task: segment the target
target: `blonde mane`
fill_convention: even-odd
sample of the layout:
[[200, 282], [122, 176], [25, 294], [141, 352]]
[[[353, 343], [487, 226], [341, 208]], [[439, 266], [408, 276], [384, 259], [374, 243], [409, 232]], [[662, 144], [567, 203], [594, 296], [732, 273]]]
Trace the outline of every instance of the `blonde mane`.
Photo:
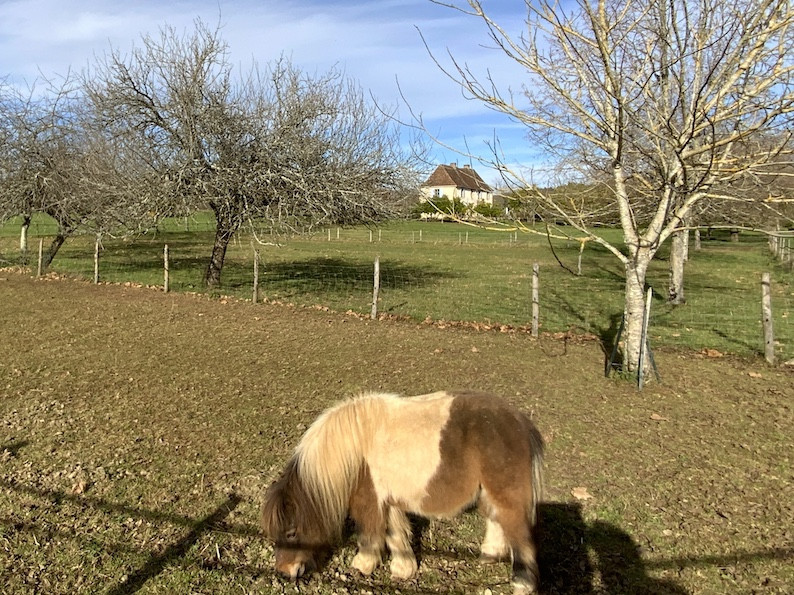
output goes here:
[[342, 402], [327, 410], [309, 427], [296, 448], [295, 453], [299, 474], [305, 489], [320, 509], [321, 516], [340, 529], [346, 518], [350, 496], [363, 464], [364, 458], [369, 449], [379, 419], [383, 418], [385, 402], [400, 397], [387, 393], [367, 393]]

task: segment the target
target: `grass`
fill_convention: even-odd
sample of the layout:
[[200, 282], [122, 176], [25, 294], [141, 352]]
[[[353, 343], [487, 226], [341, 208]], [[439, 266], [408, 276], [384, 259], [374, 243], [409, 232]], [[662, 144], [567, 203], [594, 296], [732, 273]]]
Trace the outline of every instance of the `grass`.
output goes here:
[[[604, 249], [589, 243], [582, 256], [582, 275], [573, 275], [560, 266], [554, 255], [570, 270], [577, 270], [578, 243], [553, 240], [553, 254], [544, 235], [493, 232], [450, 223], [400, 222], [375, 229], [359, 228], [322, 230], [312, 237], [266, 237], [268, 245], [256, 245], [249, 236], [241, 236], [228, 248], [221, 293], [245, 298], [251, 295], [254, 244], [261, 257], [260, 290], [268, 299], [368, 314], [371, 310], [373, 261], [380, 258], [381, 280], [380, 313], [419, 320], [463, 321], [495, 325], [527, 326], [531, 321], [531, 267], [536, 261], [540, 266], [541, 330], [553, 333], [572, 331], [594, 334], [608, 342], [615, 337], [623, 307], [623, 273], [618, 261]], [[729, 242], [728, 232], [714, 232], [699, 252], [692, 249], [685, 282], [687, 305], [676, 307], [666, 304], [667, 254], [663, 248], [648, 273], [648, 283], [656, 290], [651, 323], [652, 345], [746, 355], [761, 353], [763, 348], [760, 318], [760, 278], [763, 271], [773, 272], [773, 310], [779, 360], [794, 358], [794, 275], [772, 260], [763, 235], [743, 233], [740, 243]], [[211, 219], [205, 215], [193, 220], [167, 220], [157, 232], [131, 239], [104, 239], [99, 276], [105, 281], [162, 285], [163, 244], [168, 243], [171, 256], [170, 286], [177, 291], [204, 291], [202, 280], [213, 236]], [[53, 264], [54, 270], [89, 278], [93, 277], [93, 238], [79, 237], [68, 240]], [[13, 263], [18, 228], [12, 221], [0, 230], [0, 260]], [[46, 220], [38, 219], [31, 228], [34, 235], [51, 232]], [[602, 230], [611, 241], [620, 243], [619, 230]]]
[[[413, 394], [444, 388], [470, 387], [501, 394], [534, 417], [547, 442], [546, 473], [547, 498], [540, 511], [540, 555], [544, 593], [786, 593], [794, 582], [791, 491], [794, 424], [791, 370], [765, 367], [757, 360], [661, 350], [657, 358], [665, 382], [649, 384], [640, 394], [628, 383], [602, 376], [603, 355], [597, 344], [462, 327], [441, 328], [403, 320], [372, 321], [316, 309], [174, 294], [141, 288], [30, 276], [6, 271], [0, 277], [0, 593], [102, 593], [335, 593], [511, 593], [506, 564], [482, 565], [476, 561], [483, 525], [474, 513], [423, 525], [420, 536], [420, 575], [414, 580], [396, 585], [382, 568], [366, 579], [347, 567], [356, 547], [348, 539], [320, 572], [295, 585], [274, 575], [272, 546], [257, 534], [257, 511], [263, 490], [279, 472], [304, 430], [321, 411], [342, 397], [366, 388]], [[576, 499], [584, 487], [593, 498]]]

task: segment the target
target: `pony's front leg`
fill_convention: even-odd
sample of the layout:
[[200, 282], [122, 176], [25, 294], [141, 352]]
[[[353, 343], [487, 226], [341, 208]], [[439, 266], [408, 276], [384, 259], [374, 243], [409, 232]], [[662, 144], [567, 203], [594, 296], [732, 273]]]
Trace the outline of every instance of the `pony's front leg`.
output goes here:
[[378, 544], [371, 536], [360, 536], [358, 542], [358, 551], [352, 560], [350, 566], [365, 575], [370, 575], [375, 569], [381, 561], [382, 545], [382, 538]]
[[369, 472], [368, 467], [364, 466], [361, 470], [358, 481], [351, 495], [349, 513], [356, 526], [358, 534], [358, 551], [351, 562], [351, 567], [366, 575], [370, 575], [381, 561], [382, 552], [385, 545], [386, 523], [383, 507], [379, 504]]
[[411, 546], [412, 534], [410, 522], [405, 513], [394, 507], [390, 507], [388, 513], [388, 523], [386, 535], [386, 542], [391, 552], [392, 558], [390, 565], [391, 576], [395, 579], [410, 579], [417, 573], [418, 565]]

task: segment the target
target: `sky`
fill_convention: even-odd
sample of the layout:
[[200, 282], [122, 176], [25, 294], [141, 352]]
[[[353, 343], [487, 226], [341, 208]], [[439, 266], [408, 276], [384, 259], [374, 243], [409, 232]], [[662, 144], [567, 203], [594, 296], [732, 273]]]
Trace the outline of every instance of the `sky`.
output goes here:
[[[0, 0], [0, 78], [15, 85], [29, 85], [43, 76], [49, 78], [81, 70], [112, 47], [123, 52], [140, 45], [143, 34], [157, 35], [166, 24], [180, 32], [192, 31], [197, 18], [212, 27], [220, 23], [220, 35], [229, 45], [231, 63], [246, 69], [254, 62], [262, 66], [284, 55], [304, 71], [318, 74], [337, 67], [385, 106], [396, 108], [402, 120], [410, 120], [410, 110], [421, 115], [428, 130], [444, 144], [463, 153], [492, 157], [486, 142], [498, 137], [506, 161], [528, 167], [543, 159], [526, 141], [524, 127], [487, 108], [483, 103], [465, 98], [459, 86], [440, 71], [422, 40], [442, 63], [449, 67], [448, 52], [480, 74], [487, 71], [506, 89], [520, 90], [523, 71], [497, 50], [487, 47], [489, 39], [480, 20], [426, 0], [80, 0]], [[524, 0], [483, 0], [484, 9], [508, 30], [520, 35], [526, 14]], [[471, 164], [489, 184], [498, 185], [498, 174], [483, 164], [434, 143], [431, 162]]]

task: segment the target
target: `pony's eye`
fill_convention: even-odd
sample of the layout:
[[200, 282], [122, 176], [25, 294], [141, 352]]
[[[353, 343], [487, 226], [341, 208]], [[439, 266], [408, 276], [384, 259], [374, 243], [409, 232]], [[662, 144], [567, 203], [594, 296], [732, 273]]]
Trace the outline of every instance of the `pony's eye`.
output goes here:
[[297, 531], [295, 528], [291, 528], [286, 532], [285, 536], [288, 541], [295, 541], [297, 538]]

